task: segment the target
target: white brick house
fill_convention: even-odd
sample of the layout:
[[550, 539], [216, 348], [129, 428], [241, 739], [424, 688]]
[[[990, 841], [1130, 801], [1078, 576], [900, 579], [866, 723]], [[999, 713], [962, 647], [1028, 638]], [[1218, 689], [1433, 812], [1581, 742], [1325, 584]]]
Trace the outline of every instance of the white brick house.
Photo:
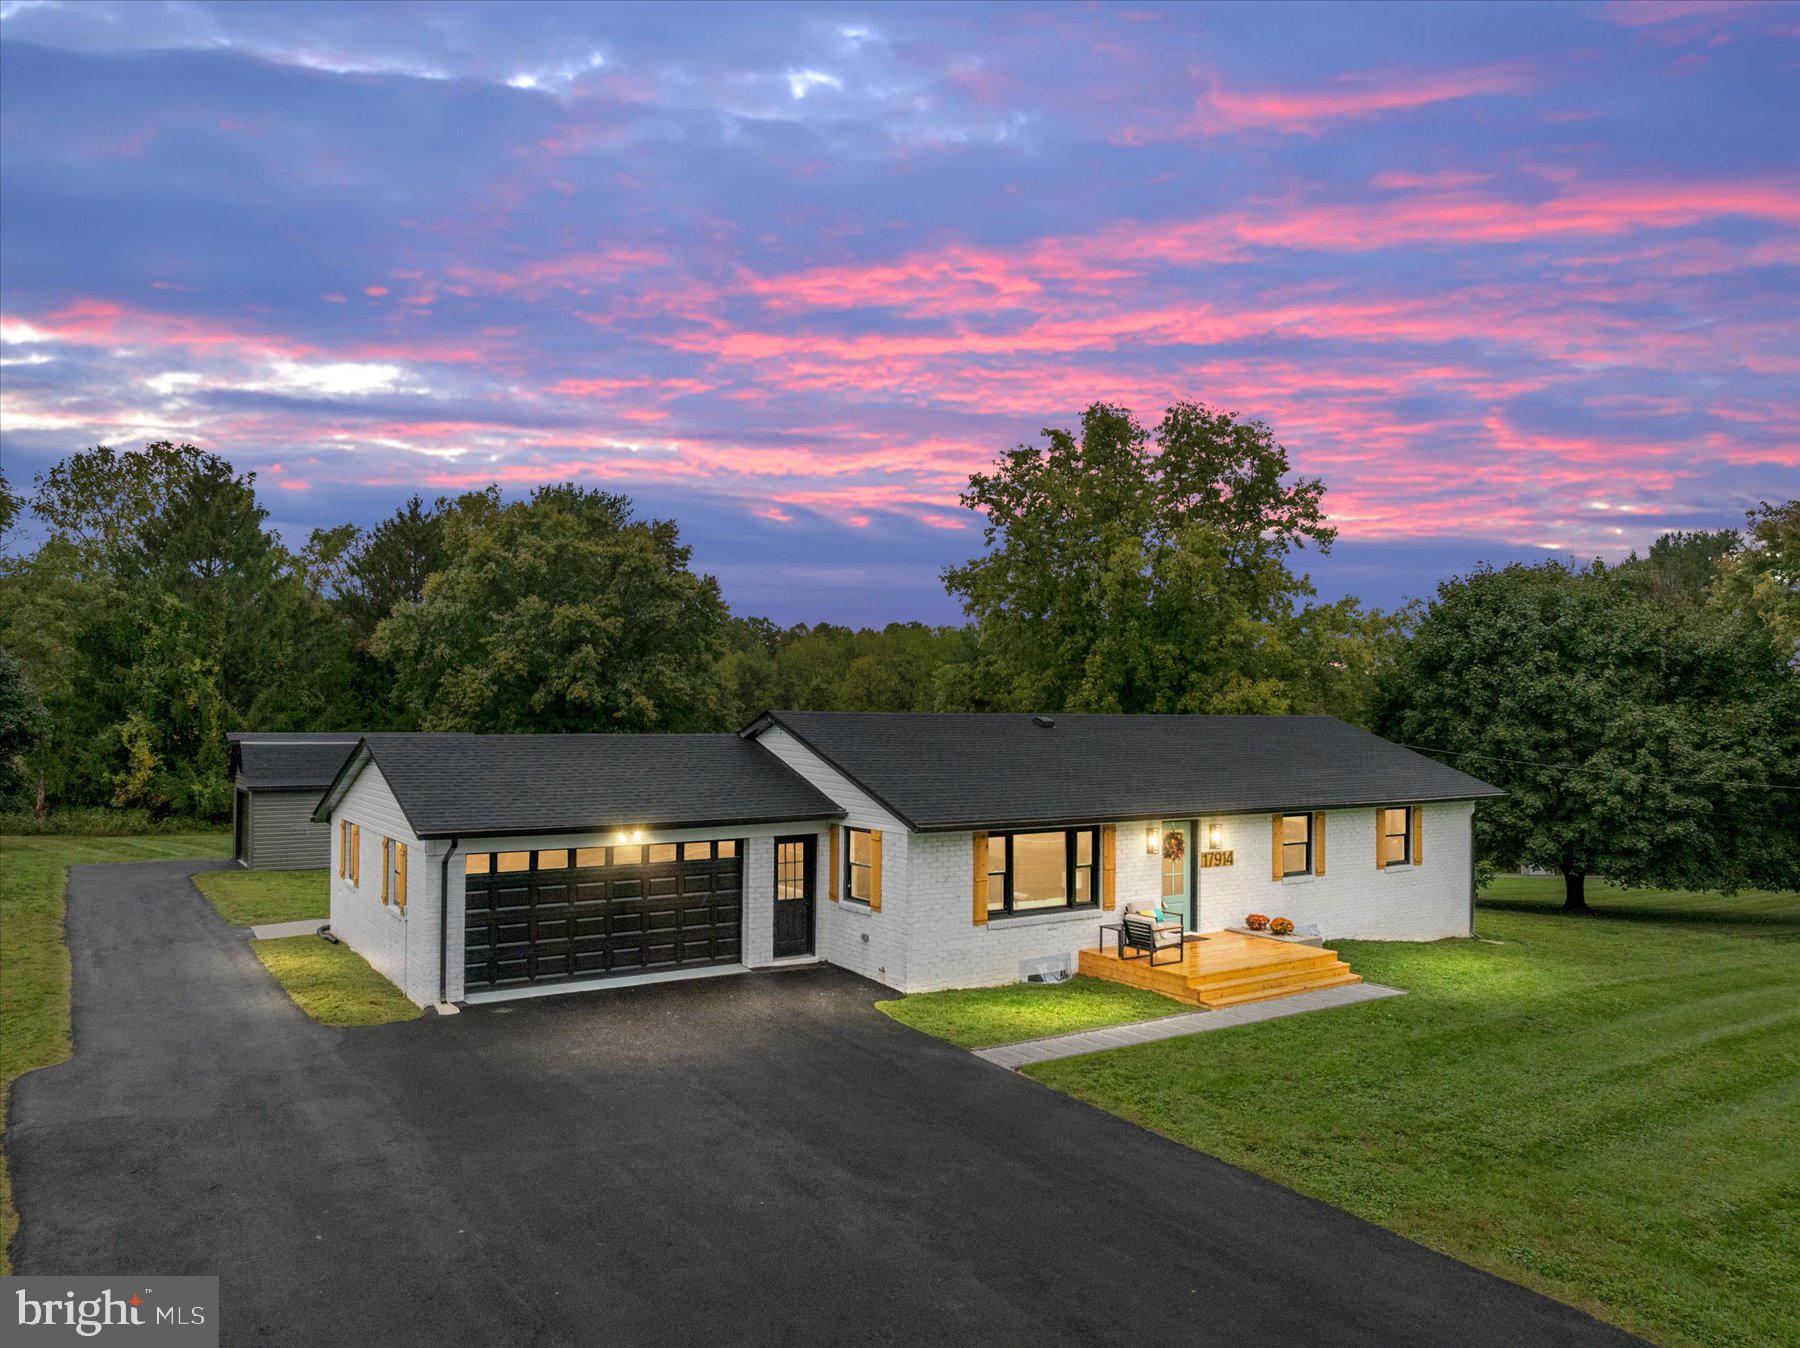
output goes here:
[[1499, 793], [1474, 778], [1328, 717], [935, 715], [767, 712], [739, 735], [535, 736], [371, 735], [359, 743], [316, 810], [333, 835], [331, 918], [334, 931], [419, 1004], [484, 1000], [823, 960], [903, 991], [1000, 984], [1073, 964], [1125, 904], [1156, 903], [1194, 932], [1236, 925], [1251, 911], [1288, 917], [1331, 938], [1429, 940], [1469, 933], [1472, 908], [1471, 819], [1474, 800]]

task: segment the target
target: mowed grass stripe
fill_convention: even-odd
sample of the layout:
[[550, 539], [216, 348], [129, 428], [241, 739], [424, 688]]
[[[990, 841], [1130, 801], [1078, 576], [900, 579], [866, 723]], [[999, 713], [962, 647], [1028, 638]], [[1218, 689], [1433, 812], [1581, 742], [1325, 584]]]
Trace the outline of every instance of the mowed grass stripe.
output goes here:
[[1408, 1236], [1668, 1342], [1751, 1344], [1800, 1340], [1800, 1235], [1792, 1218], [1800, 1182], [1800, 895], [1639, 895], [1591, 886], [1595, 918], [1561, 917], [1558, 882], [1511, 881], [1503, 902], [1478, 913], [1483, 942], [1344, 943], [1339, 950], [1364, 977], [1408, 989], [1409, 997], [1037, 1066], [1030, 1075], [1178, 1139], [1389, 1226]]

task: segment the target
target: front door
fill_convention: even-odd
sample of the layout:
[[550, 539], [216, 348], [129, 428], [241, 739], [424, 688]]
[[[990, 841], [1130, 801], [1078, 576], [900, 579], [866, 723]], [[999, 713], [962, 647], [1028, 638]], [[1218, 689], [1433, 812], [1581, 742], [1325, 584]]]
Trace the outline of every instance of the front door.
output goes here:
[[809, 835], [775, 839], [773, 953], [776, 958], [811, 955], [814, 951], [814, 908], [816, 839]]
[[250, 799], [247, 791], [238, 788], [234, 795], [234, 860], [248, 864], [248, 842]]
[[1184, 931], [1194, 929], [1191, 893], [1193, 821], [1164, 821], [1162, 825], [1162, 910], [1180, 915]]

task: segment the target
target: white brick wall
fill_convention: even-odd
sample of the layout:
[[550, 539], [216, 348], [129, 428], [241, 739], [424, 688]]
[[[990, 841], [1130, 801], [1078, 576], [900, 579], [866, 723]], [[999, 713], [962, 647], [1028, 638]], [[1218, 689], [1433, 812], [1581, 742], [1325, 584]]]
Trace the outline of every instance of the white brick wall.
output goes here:
[[1220, 826], [1222, 846], [1235, 852], [1234, 866], [1199, 870], [1201, 929], [1216, 929], [1239, 924], [1249, 912], [1289, 917], [1298, 924], [1316, 924], [1326, 939], [1430, 940], [1469, 934], [1469, 875], [1472, 804], [1464, 802], [1423, 806], [1422, 865], [1379, 869], [1375, 866], [1376, 810], [1372, 807], [1327, 811], [1325, 875], [1273, 880], [1270, 815], [1230, 816], [1200, 822], [1201, 839], [1212, 822]]
[[[1063, 956], [1074, 970], [1078, 949], [1098, 943], [1100, 925], [1117, 920], [1117, 909], [991, 918], [984, 925], [973, 922], [973, 836], [968, 832], [913, 834], [908, 843], [913, 857], [906, 911], [910, 914], [905, 982], [892, 984], [908, 992], [1018, 982], [1021, 962]], [[1161, 892], [1160, 857], [1145, 850], [1144, 830], [1153, 820], [1118, 824], [1115, 847], [1118, 906], [1158, 900]]]
[[[437, 1000], [438, 898], [438, 866], [445, 844], [428, 847], [415, 837], [378, 767], [371, 764], [362, 771], [341, 800], [332, 817], [330, 877], [330, 915], [332, 930], [418, 1005], [430, 1005]], [[404, 913], [394, 903], [382, 904], [382, 840], [384, 836], [408, 845], [408, 903]], [[360, 885], [339, 877], [340, 823], [345, 820], [360, 826]]]
[[845, 826], [883, 831], [883, 905], [880, 913], [841, 898], [836, 904], [829, 900], [829, 842], [820, 843], [818, 953], [826, 960], [893, 987], [907, 988], [907, 966], [910, 950], [905, 927], [908, 909], [910, 851], [920, 835], [910, 835], [900, 820], [778, 726], [763, 731], [755, 741], [794, 769], [846, 811]]

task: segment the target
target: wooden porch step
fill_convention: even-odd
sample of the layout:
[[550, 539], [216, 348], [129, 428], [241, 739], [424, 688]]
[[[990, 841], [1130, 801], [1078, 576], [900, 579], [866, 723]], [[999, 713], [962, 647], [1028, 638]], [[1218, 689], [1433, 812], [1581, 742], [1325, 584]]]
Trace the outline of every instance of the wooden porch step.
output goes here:
[[1343, 962], [1334, 951], [1319, 949], [1302, 958], [1291, 958], [1251, 965], [1239, 964], [1219, 969], [1186, 974], [1189, 986], [1205, 990], [1228, 987], [1244, 981], [1315, 973], [1323, 969], [1343, 966]]
[[1345, 965], [1337, 969], [1302, 980], [1290, 980], [1258, 987], [1247, 987], [1234, 992], [1220, 994], [1202, 993], [1200, 1004], [1209, 1009], [1213, 1009], [1288, 996], [1299, 993], [1357, 984], [1364, 980]]

